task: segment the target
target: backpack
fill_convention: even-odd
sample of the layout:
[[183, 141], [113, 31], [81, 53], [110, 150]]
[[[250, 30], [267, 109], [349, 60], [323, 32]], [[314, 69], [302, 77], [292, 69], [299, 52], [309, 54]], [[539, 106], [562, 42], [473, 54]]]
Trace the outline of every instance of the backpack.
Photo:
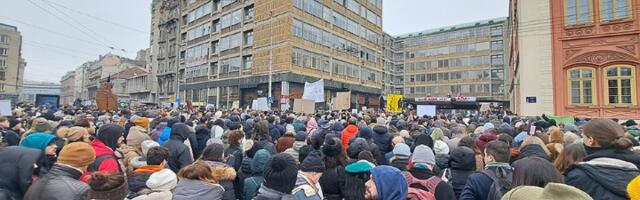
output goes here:
[[96, 157], [96, 160], [87, 167], [87, 171], [90, 172], [94, 172], [99, 171], [99, 168], [102, 162], [107, 159], [111, 158], [115, 160], [118, 165], [118, 168], [121, 173], [123, 172], [122, 166], [121, 165], [117, 158], [110, 154], [106, 154], [101, 156]]
[[[408, 187], [409, 185], [407, 199], [416, 200], [436, 200], [435, 195], [434, 196], [437, 185], [442, 181], [438, 176], [433, 176], [426, 180], [422, 180], [414, 177], [411, 173], [405, 172], [404, 174], [407, 181]], [[418, 184], [428, 189], [426, 191], [419, 188], [414, 188], [410, 186], [414, 184]]]
[[496, 173], [492, 170], [486, 170], [481, 173], [486, 175], [490, 177], [493, 181], [488, 194], [487, 200], [500, 200], [504, 194], [505, 194], [511, 189], [512, 177], [513, 174], [502, 169], [503, 168], [498, 168], [498, 173], [504, 173], [503, 177], [507, 177], [505, 178], [498, 178]]

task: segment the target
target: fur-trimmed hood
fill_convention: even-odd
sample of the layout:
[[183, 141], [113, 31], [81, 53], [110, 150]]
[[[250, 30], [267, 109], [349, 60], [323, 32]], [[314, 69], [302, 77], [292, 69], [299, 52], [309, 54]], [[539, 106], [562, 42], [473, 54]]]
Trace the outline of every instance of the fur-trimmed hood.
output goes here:
[[213, 177], [218, 181], [231, 181], [235, 180], [237, 174], [234, 168], [224, 163], [220, 162], [210, 161], [206, 161], [207, 164], [212, 168], [213, 172]]

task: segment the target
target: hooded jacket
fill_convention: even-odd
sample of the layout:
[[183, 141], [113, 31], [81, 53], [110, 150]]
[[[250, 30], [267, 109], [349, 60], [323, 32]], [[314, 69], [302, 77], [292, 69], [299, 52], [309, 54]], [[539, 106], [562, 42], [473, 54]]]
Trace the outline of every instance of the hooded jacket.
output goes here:
[[392, 138], [391, 134], [388, 133], [388, 129], [384, 126], [380, 125], [375, 125], [373, 129], [374, 134], [373, 135], [373, 141], [377, 146], [379, 150], [380, 155], [376, 156], [376, 161], [380, 164], [384, 163], [384, 154], [388, 153], [389, 152], [393, 149], [392, 144]]
[[258, 191], [258, 192], [256, 196], [253, 200], [293, 200], [294, 198], [292, 195], [283, 193], [269, 188], [263, 185], [262, 185]]
[[171, 136], [169, 140], [161, 145], [169, 150], [170, 156], [168, 163], [169, 167], [172, 171], [177, 172], [183, 167], [192, 163], [193, 161], [193, 157], [191, 154], [188, 146], [183, 143], [187, 138], [190, 131], [189, 127], [186, 124], [180, 123], [174, 125], [171, 131]]
[[251, 162], [252, 176], [244, 180], [244, 195], [245, 199], [251, 199], [256, 196], [258, 190], [264, 181], [263, 173], [265, 165], [267, 161], [271, 156], [269, 152], [265, 150], [259, 150], [254, 157]]
[[176, 186], [174, 190], [173, 196], [173, 200], [184, 200], [217, 199], [222, 199], [223, 197], [224, 189], [221, 185], [208, 183], [199, 180], [181, 179]]
[[101, 141], [96, 139], [91, 142], [91, 145], [96, 153], [96, 158], [106, 155], [111, 155], [112, 157], [107, 158], [101, 162], [98, 168], [98, 171], [103, 172], [110, 172], [119, 173], [121, 168], [117, 160], [118, 158], [113, 150], [106, 145]]
[[32, 175], [34, 175], [33, 166], [42, 154], [39, 150], [14, 146], [12, 147], [8, 147], [0, 148], [0, 178], [0, 199], [15, 200], [19, 200], [23, 198], [23, 196], [31, 185], [33, 181]]
[[[485, 174], [480, 172], [477, 172], [470, 175], [463, 190], [460, 195], [459, 200], [487, 200], [491, 186], [494, 182], [492, 178]], [[488, 163], [486, 169], [487, 170], [491, 170], [497, 172], [500, 167], [500, 170], [506, 172], [508, 176], [513, 173], [512, 168], [506, 163]]]
[[475, 164], [475, 152], [471, 149], [467, 147], [461, 146], [463, 147], [458, 147], [453, 150], [450, 155], [449, 165], [450, 165], [451, 178], [449, 180], [455, 194], [456, 198], [460, 198], [459, 197], [466, 184], [468, 177], [475, 172], [476, 165]]
[[198, 147], [194, 153], [194, 157], [196, 158], [200, 156], [204, 148], [207, 146], [206, 143], [210, 138], [210, 130], [206, 127], [197, 127], [195, 132], [197, 144], [198, 144]]
[[359, 131], [358, 127], [356, 125], [350, 124], [352, 125], [349, 125], [342, 131], [341, 136], [342, 146], [345, 152], [347, 151], [349, 142], [352, 138], [356, 137]]
[[55, 164], [48, 174], [38, 180], [29, 188], [24, 197], [24, 200], [38, 200], [42, 199], [59, 200], [84, 200], [89, 190], [89, 186], [85, 183], [82, 182], [78, 179], [82, 176], [82, 172], [70, 167]]
[[295, 143], [294, 141], [293, 147], [288, 149], [283, 152], [290, 155], [294, 158], [295, 158], [296, 163], [299, 164], [299, 152], [301, 148], [307, 145], [306, 142], [302, 141], [296, 141]]
[[550, 160], [550, 158], [545, 152], [543, 149], [543, 148], [536, 144], [530, 144], [525, 146], [520, 150], [520, 154], [515, 158], [511, 160], [511, 163], [530, 156], [536, 156], [546, 160]]
[[639, 175], [638, 165], [640, 165], [640, 156], [634, 154], [629, 151], [625, 151], [609, 149], [599, 149], [586, 157], [585, 161], [571, 166], [565, 171], [565, 183], [573, 186], [583, 191], [592, 196], [602, 199], [628, 199], [626, 187], [631, 180]]
[[408, 192], [408, 187], [406, 179], [403, 175], [401, 171], [393, 167], [389, 166], [377, 166], [371, 170], [372, 176], [377, 189], [379, 199], [384, 200], [402, 200], [406, 199]]
[[224, 163], [212, 161], [205, 161], [211, 167], [213, 172], [213, 176], [224, 189], [224, 191], [222, 199], [227, 200], [232, 200], [236, 199], [235, 196], [235, 192], [233, 182], [236, 177], [236, 171], [230, 166]]

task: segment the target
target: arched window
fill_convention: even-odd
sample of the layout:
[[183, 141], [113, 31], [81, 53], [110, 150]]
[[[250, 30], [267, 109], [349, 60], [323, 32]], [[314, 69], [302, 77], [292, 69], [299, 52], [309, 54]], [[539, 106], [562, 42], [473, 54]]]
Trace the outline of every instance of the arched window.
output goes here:
[[594, 69], [581, 67], [582, 68], [573, 68], [568, 71], [569, 101], [569, 105], [596, 105], [596, 100], [594, 97], [595, 89], [594, 84], [595, 86], [595, 76]]
[[631, 13], [632, 9], [631, 0], [600, 0], [600, 12], [601, 20], [604, 21], [609, 21], [613, 20], [626, 19], [631, 17]]
[[627, 65], [617, 65], [604, 68], [605, 88], [605, 101], [607, 105], [636, 105], [636, 98], [635, 94], [636, 88], [636, 84], [635, 67]]
[[592, 0], [565, 0], [564, 3], [565, 13], [565, 26], [580, 25], [587, 24], [591, 23], [593, 18], [592, 11], [593, 6], [592, 5]]

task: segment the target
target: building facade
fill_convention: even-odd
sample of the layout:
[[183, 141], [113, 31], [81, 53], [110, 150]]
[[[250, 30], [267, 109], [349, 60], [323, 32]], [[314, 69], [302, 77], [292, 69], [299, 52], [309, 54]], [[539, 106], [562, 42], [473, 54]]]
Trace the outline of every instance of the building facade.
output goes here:
[[70, 71], [61, 78], [61, 88], [62, 88], [60, 92], [60, 104], [63, 105], [73, 105], [76, 99], [76, 95], [75, 93], [76, 89], [75, 85], [76, 81], [75, 78], [76, 72], [74, 71]]
[[22, 38], [21, 34], [15, 26], [0, 23], [0, 99], [6, 99], [11, 98], [15, 100], [21, 92], [24, 74], [24, 70], [26, 66], [26, 62], [23, 60], [21, 52], [22, 42]]
[[25, 102], [35, 104], [36, 100], [36, 95], [60, 95], [61, 89], [61, 85], [56, 83], [41, 82], [29, 81], [25, 81], [23, 85], [24, 85], [19, 96], [19, 102]]
[[180, 65], [178, 77], [184, 81], [179, 84], [180, 97], [186, 101], [204, 102], [222, 107], [228, 107], [235, 101], [239, 101], [241, 105], [247, 105], [255, 98], [271, 96], [275, 98], [274, 107], [293, 99], [302, 97], [305, 82], [313, 82], [323, 78], [325, 82], [325, 102], [330, 102], [330, 98], [338, 91], [352, 91], [352, 104], [378, 106], [383, 87], [383, 62], [382, 45], [383, 41], [382, 22], [382, 0], [259, 0], [188, 0], [179, 2], [181, 16], [179, 22]]
[[176, 93], [178, 85], [178, 59], [180, 39], [180, 12], [181, 14], [180, 4], [184, 1], [180, 0], [153, 0], [151, 7], [152, 18], [151, 19], [151, 35], [150, 48], [152, 56], [151, 61], [151, 67], [156, 77], [157, 84], [158, 102], [167, 102], [174, 101], [176, 97]]
[[511, 106], [510, 110], [523, 116], [539, 116], [543, 114], [554, 114], [553, 106], [554, 102], [553, 93], [554, 87], [552, 79], [552, 62], [550, 6], [549, 1], [540, 1], [510, 0], [509, 31], [509, 37], [506, 43], [508, 46], [507, 54], [508, 64], [508, 71], [510, 79], [506, 87], [511, 101]]
[[553, 59], [552, 63], [553, 73], [552, 77], [553, 83], [554, 112], [558, 115], [569, 115], [583, 117], [627, 118], [638, 119], [640, 115], [640, 109], [638, 102], [640, 91], [638, 80], [640, 59], [638, 42], [640, 34], [640, 26], [639, 13], [640, 0], [566, 0], [558, 1], [552, 0], [550, 7], [551, 11], [552, 43]]
[[505, 63], [505, 51], [506, 17], [487, 20], [445, 27], [397, 36], [395, 40], [401, 48], [396, 64], [404, 70], [403, 93], [406, 98], [417, 99], [431, 97], [476, 97], [477, 101], [495, 102], [507, 107], [509, 102], [505, 90], [506, 80], [508, 80], [508, 72]]

